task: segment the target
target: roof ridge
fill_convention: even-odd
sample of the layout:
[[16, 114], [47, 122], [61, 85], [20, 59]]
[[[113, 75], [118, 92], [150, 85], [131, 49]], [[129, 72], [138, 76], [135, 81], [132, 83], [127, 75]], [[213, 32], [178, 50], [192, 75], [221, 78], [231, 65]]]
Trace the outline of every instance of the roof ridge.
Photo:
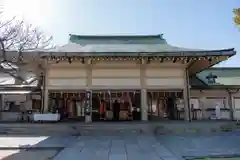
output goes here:
[[92, 34], [94, 35], [83, 35], [73, 34], [69, 34], [69, 36], [73, 36], [85, 38], [130, 38], [128, 37], [135, 38], [145, 38], [149, 37], [156, 38], [162, 38], [163, 34], [160, 34], [148, 35], [149, 34], [143, 35], [138, 34], [140, 35], [126, 35], [128, 34], [124, 35], [123, 34], [121, 35], [122, 34], [118, 35], [113, 35], [115, 34], [109, 35], [100, 35], [94, 34], [96, 35]]

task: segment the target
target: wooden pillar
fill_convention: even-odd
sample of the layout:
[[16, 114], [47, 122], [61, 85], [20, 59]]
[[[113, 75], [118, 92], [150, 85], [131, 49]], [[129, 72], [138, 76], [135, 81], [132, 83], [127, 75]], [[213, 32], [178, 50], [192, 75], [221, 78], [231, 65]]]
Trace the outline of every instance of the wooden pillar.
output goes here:
[[143, 121], [147, 121], [148, 119], [148, 112], [147, 97], [147, 90], [145, 89], [141, 89], [141, 120]]
[[[91, 92], [92, 93], [91, 91], [92, 87], [92, 66], [91, 59], [87, 59], [86, 64], [87, 62], [86, 66], [87, 76], [87, 90]], [[85, 113], [85, 123], [89, 123], [92, 122], [92, 108], [91, 106], [90, 115], [86, 115]]]
[[43, 104], [42, 102], [43, 106], [43, 111], [41, 112], [46, 113], [47, 113], [49, 108], [49, 92], [48, 85], [49, 87], [48, 82], [49, 81], [48, 78], [49, 68], [47, 63], [48, 63], [46, 59], [45, 64], [44, 76], [43, 83], [43, 89], [42, 87], [43, 94], [42, 92], [43, 100]]
[[146, 81], [146, 64], [144, 59], [141, 60], [140, 69], [140, 75], [141, 91], [141, 120], [146, 121], [148, 120], [148, 111], [147, 96]]
[[230, 119], [232, 120], [236, 119], [234, 117], [234, 103], [233, 105], [234, 101], [233, 94], [238, 93], [239, 89], [235, 90], [233, 90], [227, 89], [228, 95], [228, 96], [227, 100], [230, 111]]
[[189, 70], [185, 69], [184, 84], [183, 94], [184, 100], [184, 108], [185, 112], [184, 116], [184, 120], [189, 121], [191, 121], [191, 117], [190, 102], [190, 89], [189, 78], [188, 71]]
[[230, 111], [230, 119], [233, 120], [234, 120], [233, 106], [232, 103], [232, 94], [229, 90], [228, 93], [228, 95], [227, 100]]

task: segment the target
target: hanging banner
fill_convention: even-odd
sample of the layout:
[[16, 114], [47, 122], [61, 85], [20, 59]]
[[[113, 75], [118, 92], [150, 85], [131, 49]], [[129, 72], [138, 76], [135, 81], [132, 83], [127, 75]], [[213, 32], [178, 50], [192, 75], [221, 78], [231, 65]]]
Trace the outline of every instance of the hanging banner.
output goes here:
[[92, 105], [92, 91], [91, 90], [87, 90], [86, 92], [86, 96], [85, 111], [86, 116], [87, 115], [91, 115]]

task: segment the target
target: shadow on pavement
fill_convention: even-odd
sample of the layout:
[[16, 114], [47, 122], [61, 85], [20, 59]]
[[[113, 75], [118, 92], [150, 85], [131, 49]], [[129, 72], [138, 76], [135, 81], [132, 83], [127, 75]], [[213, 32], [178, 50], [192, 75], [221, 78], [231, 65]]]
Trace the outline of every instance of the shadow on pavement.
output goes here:
[[65, 147], [69, 145], [75, 141], [77, 137], [73, 136], [54, 136], [50, 137], [44, 136], [19, 136], [15, 137], [11, 136], [0, 136], [0, 159], [3, 160], [45, 160], [52, 159]]

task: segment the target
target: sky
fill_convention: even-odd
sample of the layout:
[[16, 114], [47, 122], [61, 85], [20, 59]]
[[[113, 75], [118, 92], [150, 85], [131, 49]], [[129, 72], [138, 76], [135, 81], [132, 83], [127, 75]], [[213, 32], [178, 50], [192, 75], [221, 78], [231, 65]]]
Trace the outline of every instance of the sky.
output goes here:
[[240, 0], [0, 0], [4, 5], [5, 16], [10, 17], [14, 15], [21, 16], [28, 22], [41, 28], [48, 35], [53, 36], [55, 44], [61, 45], [68, 42], [69, 34], [98, 35], [146, 35], [159, 34], [163, 33], [163, 36], [169, 44], [181, 47], [199, 49], [222, 49], [235, 47], [237, 55], [219, 65], [225, 67], [240, 67], [240, 30], [233, 24], [233, 8], [240, 8]]

